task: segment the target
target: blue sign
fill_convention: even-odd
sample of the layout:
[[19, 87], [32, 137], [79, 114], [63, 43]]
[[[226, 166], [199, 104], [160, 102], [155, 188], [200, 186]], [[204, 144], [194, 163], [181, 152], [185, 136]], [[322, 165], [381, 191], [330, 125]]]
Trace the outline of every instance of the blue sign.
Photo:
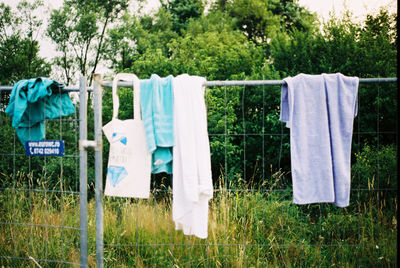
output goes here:
[[25, 146], [26, 151], [26, 155], [31, 156], [64, 156], [64, 141], [60, 140], [44, 140], [42, 141], [26, 141]]

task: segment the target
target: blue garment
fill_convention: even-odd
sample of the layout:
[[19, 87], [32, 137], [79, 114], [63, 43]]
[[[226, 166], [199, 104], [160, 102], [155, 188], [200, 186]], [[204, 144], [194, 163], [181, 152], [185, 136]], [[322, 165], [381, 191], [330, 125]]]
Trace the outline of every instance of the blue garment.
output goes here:
[[53, 94], [53, 90], [58, 90], [64, 87], [64, 85], [60, 84], [54, 80], [50, 80], [46, 78], [34, 78], [27, 80], [22, 80], [16, 83], [12, 90], [8, 106], [5, 112], [12, 117], [12, 126], [15, 130], [18, 137], [23, 145], [29, 140], [42, 140], [45, 136], [45, 132], [44, 119], [53, 119], [62, 116], [66, 116], [75, 113], [75, 108], [67, 93], [58, 94]]
[[348, 206], [350, 197], [350, 163], [351, 143], [354, 117], [357, 113], [357, 103], [358, 77], [347, 77], [341, 74], [333, 74], [311, 75], [302, 74], [284, 79], [287, 84], [282, 86], [281, 97], [281, 109], [280, 120], [286, 122], [286, 126], [290, 128], [291, 160], [291, 166], [293, 186], [293, 202], [297, 204], [304, 204], [320, 202], [331, 202], [340, 207]]
[[173, 99], [172, 82], [173, 76], [171, 75], [165, 78], [161, 78], [157, 75], [153, 74], [150, 79], [140, 80], [140, 98], [142, 117], [144, 123], [147, 145], [149, 152], [152, 153], [152, 172], [153, 174], [164, 172], [172, 175], [172, 149], [174, 144], [173, 125]]

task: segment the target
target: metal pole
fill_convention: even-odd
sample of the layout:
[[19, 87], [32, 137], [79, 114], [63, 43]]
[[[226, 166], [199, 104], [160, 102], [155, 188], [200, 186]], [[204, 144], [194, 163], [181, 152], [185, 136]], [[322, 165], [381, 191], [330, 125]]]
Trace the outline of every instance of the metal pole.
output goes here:
[[96, 249], [97, 267], [101, 268], [104, 267], [103, 258], [103, 213], [102, 194], [103, 188], [102, 159], [102, 94], [102, 78], [100, 74], [94, 74], [94, 85], [93, 89], [94, 93], [94, 135], [97, 145], [95, 149], [95, 192], [96, 214]]
[[[249, 86], [270, 85], [281, 85], [285, 84], [285, 81], [281, 80], [234, 80], [228, 81], [206, 81], [203, 86], [241, 86], [245, 85]], [[359, 81], [361, 83], [380, 83], [397, 82], [397, 78], [360, 78]]]
[[[249, 86], [272, 85], [283, 85], [285, 82], [282, 80], [231, 80], [219, 81], [206, 81], [203, 86], [245, 86], [243, 85]], [[359, 81], [361, 83], [386, 83], [397, 82], [397, 77], [391, 77], [389, 78], [360, 78]], [[117, 86], [124, 87], [132, 87], [132, 83], [128, 82], [120, 81]], [[68, 87], [63, 89], [63, 91], [68, 92], [76, 92], [80, 89], [73, 87]], [[0, 91], [12, 91], [12, 86], [0, 86]], [[112, 87], [112, 81], [106, 81], [102, 82], [102, 87]], [[91, 92], [94, 89], [91, 87], [87, 87], [87, 91]]]
[[232, 81], [227, 80], [225, 81], [206, 81], [203, 86], [251, 86], [270, 85], [283, 85], [285, 82], [282, 80], [230, 80]]
[[397, 82], [397, 77], [393, 77], [391, 78], [359, 78], [359, 82], [362, 83], [384, 83]]
[[[227, 80], [223, 81], [206, 81], [203, 86], [250, 86], [271, 85], [281, 85], [285, 84], [284, 80]], [[360, 78], [359, 81], [361, 83], [384, 83], [397, 82], [397, 77], [392, 77], [394, 78]], [[120, 81], [119, 83], [118, 81], [118, 86], [127, 87], [132, 87], [132, 83], [128, 82]], [[112, 87], [112, 82], [108, 81], [105, 81], [101, 84], [105, 87]]]
[[[86, 149], [79, 145], [80, 157], [80, 230], [81, 262], [81, 267], [88, 267], [88, 237], [87, 214], [87, 153]], [[79, 118], [79, 137], [80, 141], [87, 139], [87, 91], [86, 84], [87, 82], [85, 77], [80, 77], [80, 83], [79, 87], [80, 91]]]

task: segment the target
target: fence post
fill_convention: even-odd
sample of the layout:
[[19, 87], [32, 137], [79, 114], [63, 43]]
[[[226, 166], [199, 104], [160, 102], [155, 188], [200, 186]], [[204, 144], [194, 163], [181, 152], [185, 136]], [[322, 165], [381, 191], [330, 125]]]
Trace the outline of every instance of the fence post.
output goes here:
[[97, 144], [95, 151], [95, 187], [96, 219], [96, 257], [97, 267], [101, 268], [104, 267], [103, 258], [103, 209], [102, 198], [103, 190], [102, 157], [102, 92], [102, 79], [101, 74], [94, 74], [94, 134], [95, 140]]
[[80, 193], [79, 191], [80, 199], [80, 251], [81, 267], [88, 267], [88, 240], [87, 217], [87, 152], [85, 148], [81, 146], [81, 141], [86, 140], [87, 138], [87, 96], [86, 77], [80, 77], [79, 90], [80, 94], [79, 113], [79, 138], [80, 142], [79, 146], [80, 156]]

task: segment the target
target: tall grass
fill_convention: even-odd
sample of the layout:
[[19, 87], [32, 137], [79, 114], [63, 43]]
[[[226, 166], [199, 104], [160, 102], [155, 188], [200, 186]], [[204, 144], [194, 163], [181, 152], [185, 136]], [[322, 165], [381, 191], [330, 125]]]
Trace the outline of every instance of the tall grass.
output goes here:
[[[171, 195], [169, 191], [164, 192], [154, 191], [150, 199], [142, 200], [104, 197], [104, 259], [106, 267], [242, 267], [297, 266], [306, 267], [317, 266], [321, 267], [336, 266], [396, 266], [397, 221], [396, 223], [397, 197], [379, 197], [380, 193], [371, 188], [368, 197], [357, 192], [352, 192], [351, 205], [346, 209], [337, 208], [330, 204], [320, 204], [301, 206], [292, 204], [290, 190], [258, 187], [251, 190], [242, 190], [246, 185], [238, 185], [229, 191], [222, 183], [210, 203], [208, 239], [203, 240], [190, 236], [184, 236], [181, 231], [176, 231], [172, 220]], [[79, 246], [80, 237], [79, 230], [56, 227], [63, 226], [79, 228], [79, 197], [75, 194], [5, 190], [0, 195], [0, 256], [13, 256], [18, 258], [0, 258], [0, 265], [6, 267], [38, 267], [31, 258], [43, 267], [68, 267], [69, 265], [45, 260], [44, 259], [80, 263]], [[94, 201], [90, 200], [88, 207], [89, 245], [89, 265], [95, 268], [95, 228]], [[26, 188], [20, 181], [16, 188]], [[23, 225], [17, 223], [30, 223]]]

